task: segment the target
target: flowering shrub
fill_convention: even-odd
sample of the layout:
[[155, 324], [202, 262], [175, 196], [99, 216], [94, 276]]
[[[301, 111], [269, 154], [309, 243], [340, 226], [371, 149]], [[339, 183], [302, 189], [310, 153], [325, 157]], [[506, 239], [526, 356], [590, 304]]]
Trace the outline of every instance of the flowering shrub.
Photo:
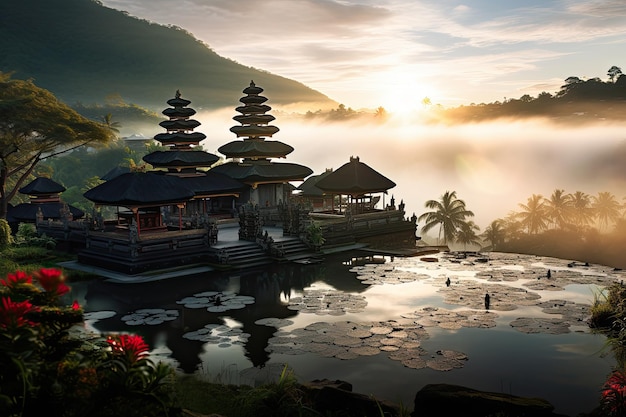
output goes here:
[[602, 406], [607, 416], [615, 417], [620, 416], [626, 416], [626, 375], [620, 371], [614, 371], [604, 384], [602, 391]]
[[43, 268], [31, 276], [20, 270], [0, 280], [0, 416], [36, 416], [45, 408], [47, 415], [71, 416], [146, 415], [168, 415], [174, 401], [171, 394], [174, 390], [169, 386], [174, 371], [162, 363], [155, 364], [148, 357], [149, 347], [139, 335], [113, 335], [104, 340], [100, 338], [93, 340], [70, 335], [69, 328], [83, 321], [82, 309], [76, 301], [69, 305], [63, 305], [61, 298], [70, 291], [60, 270]]

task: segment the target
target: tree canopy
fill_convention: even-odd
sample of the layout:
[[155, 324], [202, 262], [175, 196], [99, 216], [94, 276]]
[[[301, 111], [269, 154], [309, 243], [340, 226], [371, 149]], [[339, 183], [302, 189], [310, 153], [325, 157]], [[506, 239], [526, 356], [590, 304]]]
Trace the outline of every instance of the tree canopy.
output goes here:
[[6, 218], [8, 203], [13, 197], [40, 161], [55, 156], [84, 145], [93, 145], [106, 142], [114, 138], [114, 133], [101, 123], [87, 119], [61, 102], [50, 92], [37, 86], [31, 81], [12, 79], [10, 74], [0, 72], [0, 134], [0, 218]]
[[422, 231], [426, 233], [437, 225], [439, 226], [439, 239], [443, 235], [444, 243], [452, 241], [457, 237], [459, 230], [465, 230], [469, 233], [474, 231], [470, 224], [469, 228], [466, 218], [475, 216], [473, 212], [466, 209], [465, 202], [457, 198], [456, 191], [446, 191], [441, 197], [440, 201], [434, 200], [428, 200], [425, 204], [426, 208], [433, 209], [429, 212], [426, 212], [419, 216], [419, 221], [425, 221]]

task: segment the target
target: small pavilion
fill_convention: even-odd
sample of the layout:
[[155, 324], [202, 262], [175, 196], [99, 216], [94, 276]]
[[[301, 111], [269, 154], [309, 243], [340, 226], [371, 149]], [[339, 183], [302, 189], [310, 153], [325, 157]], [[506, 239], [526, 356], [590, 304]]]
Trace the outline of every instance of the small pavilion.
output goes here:
[[84, 212], [77, 208], [67, 204], [61, 201], [60, 194], [66, 190], [62, 185], [48, 178], [42, 177], [38, 177], [27, 185], [19, 189], [20, 193], [31, 196], [29, 203], [22, 203], [15, 206], [10, 206], [6, 217], [10, 220], [11, 226], [16, 228], [19, 223], [35, 223], [42, 220], [70, 220], [79, 219], [84, 216]]
[[[329, 173], [314, 184], [316, 187], [326, 194], [339, 195], [341, 202], [341, 196], [346, 195], [348, 198], [347, 206], [339, 205], [339, 213], [348, 208], [352, 214], [360, 214], [373, 211], [376, 205], [380, 200], [380, 196], [374, 198], [373, 194], [379, 193], [386, 194], [388, 190], [396, 186], [394, 182], [362, 162], [358, 157], [351, 157], [349, 162], [345, 164], [338, 169]], [[332, 211], [336, 210], [333, 206]]]

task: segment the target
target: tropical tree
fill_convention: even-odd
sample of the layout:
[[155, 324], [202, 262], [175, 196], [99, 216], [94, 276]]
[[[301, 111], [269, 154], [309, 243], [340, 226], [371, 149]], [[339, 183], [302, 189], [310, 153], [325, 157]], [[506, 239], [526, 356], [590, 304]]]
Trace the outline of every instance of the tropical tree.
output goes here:
[[524, 227], [519, 219], [519, 213], [512, 211], [507, 214], [507, 216], [501, 221], [501, 226], [507, 239], [510, 240], [519, 239], [524, 233]]
[[591, 197], [587, 194], [581, 191], [576, 191], [572, 196], [573, 219], [575, 223], [578, 227], [582, 227], [587, 226], [593, 222], [594, 216], [594, 210], [591, 204]]
[[611, 82], [613, 82], [622, 75], [622, 71], [620, 67], [616, 66], [613, 66], [608, 70], [607, 75], [608, 75]]
[[518, 204], [524, 210], [518, 213], [517, 215], [522, 225], [526, 229], [529, 234], [535, 234], [545, 229], [547, 220], [546, 207], [543, 196], [538, 194], [533, 194], [528, 200], [526, 204]]
[[558, 228], [563, 229], [565, 225], [569, 222], [572, 216], [572, 197], [569, 193], [567, 195], [563, 189], [555, 189], [550, 198], [546, 202], [546, 214], [547, 218], [551, 224]]
[[454, 240], [458, 230], [466, 224], [466, 218], [475, 216], [473, 212], [466, 209], [465, 202], [457, 198], [456, 191], [447, 191], [441, 196], [441, 200], [428, 200], [425, 204], [426, 208], [432, 209], [433, 211], [422, 213], [417, 220], [426, 222], [422, 228], [422, 232], [427, 232], [436, 226], [439, 226], [438, 240], [441, 240], [442, 234], [444, 243]]
[[617, 221], [621, 216], [621, 206], [614, 195], [609, 192], [599, 192], [597, 196], [593, 196], [591, 206], [594, 211], [595, 216], [601, 228], [608, 228], [609, 223]]
[[106, 142], [112, 139], [112, 133], [100, 123], [88, 120], [64, 104], [58, 101], [52, 93], [34, 85], [32, 81], [12, 80], [10, 74], [0, 72], [0, 133], [0, 218], [6, 218], [8, 203], [41, 161], [85, 145]]
[[468, 245], [474, 245], [481, 246], [481, 242], [476, 232], [480, 230], [479, 226], [470, 220], [461, 225], [457, 232], [456, 237], [456, 241], [463, 244], [465, 251]]
[[121, 124], [117, 121], [113, 121], [112, 117], [113, 117], [111, 113], [108, 113], [102, 117], [102, 121], [105, 126], [111, 131], [117, 135], [120, 131]]
[[490, 242], [491, 250], [496, 250], [505, 241], [505, 237], [506, 233], [503, 227], [503, 221], [498, 219], [491, 222], [485, 229], [481, 236], [486, 241]]

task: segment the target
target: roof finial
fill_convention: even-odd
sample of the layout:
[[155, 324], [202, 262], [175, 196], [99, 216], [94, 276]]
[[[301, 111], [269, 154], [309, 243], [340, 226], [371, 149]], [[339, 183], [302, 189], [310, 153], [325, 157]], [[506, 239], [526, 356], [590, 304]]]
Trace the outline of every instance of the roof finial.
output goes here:
[[255, 87], [255, 84], [253, 80], [251, 80], [250, 85], [250, 87]]
[[178, 99], [181, 97], [181, 94], [179, 89], [176, 90], [175, 98]]

